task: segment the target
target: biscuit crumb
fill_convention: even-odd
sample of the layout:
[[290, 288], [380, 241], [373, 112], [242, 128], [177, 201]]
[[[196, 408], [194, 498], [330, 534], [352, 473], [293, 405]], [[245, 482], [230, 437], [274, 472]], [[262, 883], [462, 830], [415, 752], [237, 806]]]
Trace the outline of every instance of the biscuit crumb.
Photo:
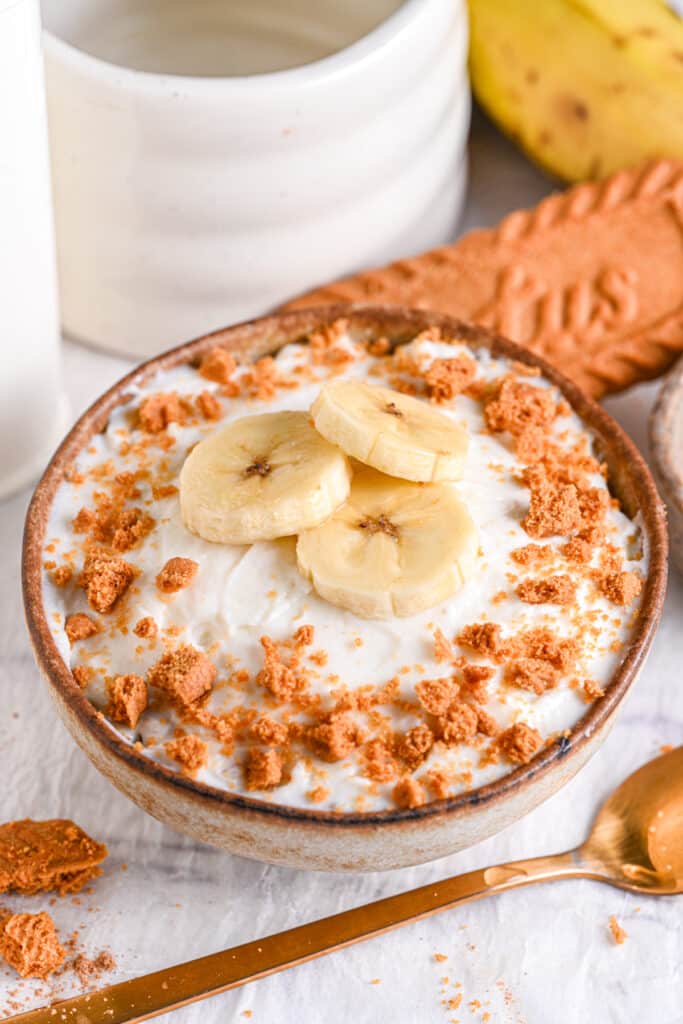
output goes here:
[[72, 821], [65, 819], [38, 821], [25, 819], [0, 825], [0, 893], [9, 891], [29, 895], [45, 891], [55, 891], [60, 895], [77, 892], [88, 882], [102, 873], [99, 865], [107, 855], [107, 847], [93, 840]]
[[147, 682], [152, 686], [165, 692], [168, 696], [184, 705], [192, 704], [211, 689], [216, 675], [216, 668], [204, 653], [189, 645], [182, 645], [174, 651], [168, 652], [147, 672]]
[[306, 795], [308, 800], [313, 803], [320, 803], [325, 801], [330, 795], [330, 790], [323, 786], [318, 786], [310, 790]]
[[249, 732], [250, 737], [257, 742], [269, 746], [278, 746], [283, 744], [287, 741], [288, 735], [288, 730], [285, 724], [277, 721], [266, 714], [262, 714], [250, 727]]
[[131, 728], [135, 728], [141, 715], [147, 706], [148, 697], [146, 684], [143, 678], [135, 674], [128, 674], [115, 677], [109, 688], [109, 701], [105, 713], [115, 722], [127, 725]]
[[359, 729], [351, 717], [343, 712], [333, 712], [323, 721], [310, 729], [308, 733], [309, 739], [320, 756], [325, 760], [332, 762], [339, 761], [350, 755], [353, 750], [358, 746], [362, 738]]
[[311, 625], [301, 625], [296, 631], [293, 638], [295, 647], [299, 647], [308, 646], [312, 644], [314, 640], [314, 627]]
[[374, 357], [381, 357], [386, 355], [391, 349], [391, 343], [388, 338], [384, 336], [380, 336], [380, 337], [369, 340], [366, 347], [369, 354]]
[[134, 634], [142, 638], [152, 639], [156, 637], [158, 633], [158, 628], [155, 620], [151, 617], [147, 616], [140, 619], [136, 624], [133, 629]]
[[90, 616], [85, 613], [76, 613], [68, 616], [65, 622], [65, 631], [71, 646], [80, 641], [88, 638], [100, 632], [99, 626]]
[[563, 546], [561, 550], [563, 555], [568, 561], [579, 564], [586, 564], [590, 562], [593, 554], [593, 547], [588, 540], [578, 536], [570, 538]]
[[440, 953], [433, 954], [433, 958], [436, 962], [440, 963], [448, 961], [448, 956]]
[[171, 557], [165, 564], [156, 578], [156, 584], [159, 590], [168, 594], [175, 593], [185, 588], [191, 584], [197, 574], [199, 566], [196, 561], [182, 557]]
[[196, 403], [199, 412], [207, 421], [216, 421], [220, 419], [222, 414], [222, 405], [216, 396], [206, 389], [197, 396]]
[[73, 568], [69, 565], [62, 565], [55, 568], [52, 574], [52, 580], [57, 587], [64, 587], [73, 579]]
[[424, 375], [428, 395], [431, 400], [437, 403], [448, 402], [468, 387], [477, 375], [477, 365], [474, 359], [464, 353], [450, 358], [438, 358], [434, 359]]
[[528, 426], [521, 431], [515, 438], [515, 453], [519, 461], [527, 466], [538, 462], [543, 458], [547, 445], [547, 434], [545, 430], [540, 427], [534, 426]]
[[302, 688], [302, 681], [298, 678], [293, 669], [282, 661], [277, 644], [267, 636], [262, 636], [260, 641], [264, 651], [264, 661], [263, 666], [256, 678], [256, 682], [282, 700], [291, 700], [295, 693]]
[[445, 714], [458, 696], [459, 692], [458, 684], [453, 679], [444, 677], [430, 680], [423, 680], [417, 683], [415, 689], [418, 700], [425, 711], [437, 717]]
[[237, 367], [234, 357], [226, 350], [216, 346], [204, 355], [201, 361], [198, 372], [204, 378], [219, 384], [227, 384], [231, 379]]
[[607, 574], [600, 582], [600, 590], [609, 600], [618, 605], [625, 606], [631, 603], [641, 593], [643, 584], [641, 578], [636, 573], [629, 571], [625, 571]]
[[609, 918], [609, 928], [615, 944], [620, 945], [624, 943], [628, 937], [627, 933], [620, 925], [617, 920], [615, 915], [611, 915]]
[[468, 648], [480, 655], [489, 657], [496, 661], [501, 657], [504, 647], [501, 635], [501, 627], [497, 624], [490, 622], [466, 625], [458, 635], [456, 639], [458, 644]]
[[548, 428], [555, 418], [556, 412], [556, 399], [549, 389], [528, 384], [510, 377], [505, 377], [490, 400], [486, 403], [484, 413], [487, 426], [494, 432], [507, 431], [514, 436], [519, 435], [528, 427]]
[[394, 787], [392, 791], [392, 797], [396, 806], [402, 809], [413, 809], [423, 805], [426, 801], [426, 795], [425, 790], [421, 783], [409, 776], [400, 780]]
[[168, 756], [181, 765], [184, 774], [192, 775], [207, 764], [208, 758], [208, 748], [206, 742], [196, 735], [186, 735], [170, 741], [165, 744], [165, 750]]
[[282, 761], [278, 752], [271, 748], [265, 749], [254, 747], [248, 750], [245, 765], [245, 782], [248, 790], [263, 790], [279, 785], [282, 779]]
[[490, 714], [481, 708], [477, 708], [477, 732], [488, 737], [494, 737], [500, 732], [500, 728], [495, 718]]
[[551, 664], [544, 660], [536, 658], [522, 658], [509, 664], [506, 669], [506, 681], [511, 685], [539, 695], [558, 685], [560, 676], [558, 670]]
[[531, 486], [529, 511], [522, 521], [522, 527], [529, 536], [539, 539], [557, 535], [568, 535], [579, 529], [582, 523], [582, 516], [577, 490], [574, 484], [556, 484], [542, 477]]
[[530, 604], [541, 604], [548, 603], [560, 605], [568, 605], [574, 603], [576, 596], [576, 583], [567, 575], [554, 575], [543, 579], [524, 580], [518, 585], [516, 592], [521, 600]]
[[80, 665], [72, 667], [72, 675], [78, 686], [82, 689], [86, 688], [93, 677], [94, 671], [90, 666]]
[[478, 717], [476, 709], [469, 704], [460, 701], [449, 708], [446, 716], [439, 718], [439, 735], [443, 742], [448, 746], [464, 743], [469, 743], [477, 733]]
[[186, 416], [184, 407], [176, 392], [156, 393], [145, 398], [140, 405], [138, 415], [140, 427], [148, 433], [156, 434], [165, 431], [170, 424], [174, 422], [181, 424], [185, 422]]
[[392, 781], [397, 773], [397, 765], [392, 755], [392, 751], [389, 745], [379, 738], [375, 738], [366, 744], [363, 753], [363, 759], [365, 766], [365, 773], [367, 777], [376, 782], [386, 783]]
[[434, 735], [429, 727], [421, 723], [408, 730], [398, 741], [396, 750], [397, 754], [412, 770], [420, 765], [432, 749], [434, 742]]
[[24, 913], [12, 914], [0, 921], [0, 956], [23, 977], [36, 977], [44, 980], [64, 962], [65, 951], [59, 941], [53, 920], [45, 911], [37, 914]]
[[101, 950], [93, 960], [82, 953], [76, 956], [71, 964], [71, 968], [77, 976], [82, 985], [86, 986], [99, 979], [103, 973], [107, 973], [115, 970], [117, 965], [114, 957], [109, 950]]
[[96, 611], [102, 614], [109, 612], [128, 588], [137, 574], [137, 570], [129, 563], [118, 557], [110, 556], [101, 550], [95, 549], [86, 556], [79, 584], [84, 587], [89, 604]]
[[463, 683], [465, 694], [477, 703], [485, 703], [488, 698], [488, 689], [486, 684], [495, 674], [495, 670], [489, 666], [473, 664], [467, 664], [462, 667]]
[[543, 743], [540, 733], [534, 728], [523, 722], [517, 722], [502, 732], [498, 737], [497, 744], [501, 752], [511, 761], [516, 764], [524, 764], [531, 760], [541, 747]]
[[544, 564], [552, 560], [555, 555], [554, 549], [548, 545], [528, 544], [514, 550], [510, 553], [513, 560], [519, 564], [525, 566], [534, 566]]
[[450, 661], [453, 657], [453, 652], [451, 644], [445, 636], [440, 628], [434, 630], [434, 657], [437, 662]]

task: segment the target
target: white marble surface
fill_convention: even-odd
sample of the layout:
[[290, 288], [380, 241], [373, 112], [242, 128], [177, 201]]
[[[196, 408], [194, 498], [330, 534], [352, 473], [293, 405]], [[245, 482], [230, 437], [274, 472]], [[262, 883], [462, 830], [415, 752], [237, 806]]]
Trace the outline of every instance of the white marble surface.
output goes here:
[[[660, 745], [683, 742], [682, 631], [683, 579], [672, 572], [664, 618], [646, 668], [602, 750], [571, 784], [525, 819], [477, 847], [428, 866], [382, 875], [337, 876], [288, 871], [228, 856], [177, 835], [144, 814], [109, 786], [71, 741], [53, 711], [32, 660], [22, 618], [19, 581], [21, 531], [27, 492], [0, 506], [0, 534], [4, 543], [0, 627], [0, 774], [3, 780], [0, 818], [71, 816], [111, 847], [105, 875], [79, 907], [64, 899], [51, 912], [64, 932], [81, 925], [85, 949], [111, 948], [119, 963], [113, 979], [120, 980], [461, 871], [504, 860], [564, 849], [580, 841], [601, 799], [633, 768], [659, 753]], [[683, 900], [636, 897], [586, 881], [567, 881], [490, 898], [168, 1016], [172, 1024], [212, 1024], [251, 1019], [254, 1024], [362, 1024], [379, 1021], [407, 1024], [487, 1021], [497, 1024], [625, 1024], [680, 1024], [683, 1020]], [[476, 121], [471, 144], [471, 185], [464, 228], [493, 222], [513, 207], [536, 202], [552, 186], [486, 124]], [[67, 343], [64, 355], [74, 416], [128, 367], [124, 362]], [[656, 388], [650, 384], [608, 403], [610, 409], [644, 448], [646, 417]], [[9, 969], [0, 968], [0, 1014], [8, 1012], [9, 992], [17, 987]], [[621, 947], [613, 943], [606, 924], [613, 913], [630, 936]], [[35, 910], [48, 904], [46, 898], [2, 899], [8, 905]], [[463, 994], [459, 1009], [448, 1009], [441, 1001]], [[20, 999], [29, 1006], [31, 983], [22, 985]], [[448, 956], [447, 962], [434, 961], [435, 952]]]

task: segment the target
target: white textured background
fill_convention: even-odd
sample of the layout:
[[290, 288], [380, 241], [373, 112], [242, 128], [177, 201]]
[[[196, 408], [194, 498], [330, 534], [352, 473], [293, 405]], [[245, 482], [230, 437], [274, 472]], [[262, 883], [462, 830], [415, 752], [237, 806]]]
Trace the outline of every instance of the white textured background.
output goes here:
[[[51, 910], [61, 931], [80, 927], [87, 952], [110, 947], [119, 962], [114, 981], [204, 954], [442, 877], [500, 861], [564, 849], [580, 842], [601, 799], [631, 770], [658, 753], [661, 745], [683, 743], [683, 579], [672, 571], [665, 614], [647, 666], [603, 749], [570, 785], [522, 821], [475, 848], [433, 864], [383, 875], [338, 876], [288, 871], [228, 856], [179, 836], [139, 811], [99, 776], [59, 723], [32, 661], [21, 610], [18, 560], [27, 492], [0, 506], [3, 559], [0, 581], [0, 818], [70, 816], [111, 848], [106, 873], [80, 907], [64, 899]], [[172, 1024], [217, 1024], [250, 1019], [256, 1024], [360, 1024], [389, 1021], [396, 1024], [487, 1021], [497, 1024], [674, 1024], [683, 1023], [683, 899], [635, 897], [588, 881], [565, 881], [490, 898], [165, 1017]], [[492, 224], [512, 208], [536, 203], [552, 186], [486, 123], [476, 119], [471, 142], [471, 182], [463, 229]], [[65, 355], [69, 393], [74, 416], [129, 367], [127, 363], [67, 343]], [[644, 450], [646, 420], [657, 386], [648, 384], [606, 404]], [[18, 987], [13, 973], [0, 967], [0, 1015], [8, 1013], [9, 992]], [[48, 905], [45, 897], [2, 899], [5, 904], [34, 911]], [[612, 913], [630, 935], [624, 946], [615, 945], [607, 928]], [[441, 1000], [463, 994], [458, 1010], [447, 1010]], [[31, 1006], [32, 983], [22, 983], [20, 999]], [[447, 955], [447, 962], [435, 962], [434, 953]]]

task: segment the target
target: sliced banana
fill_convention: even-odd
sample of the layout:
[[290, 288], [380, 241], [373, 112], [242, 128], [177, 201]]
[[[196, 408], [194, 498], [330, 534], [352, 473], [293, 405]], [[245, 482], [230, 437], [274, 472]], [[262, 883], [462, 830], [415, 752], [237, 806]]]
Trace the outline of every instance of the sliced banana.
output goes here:
[[219, 543], [245, 544], [294, 534], [317, 525], [326, 520], [346, 498], [349, 492], [351, 473], [349, 462], [343, 453], [323, 438], [312, 426], [306, 412], [287, 411], [245, 417], [232, 422], [197, 445], [185, 460], [180, 476], [180, 503], [182, 518], [186, 527], [206, 540]]
[[332, 381], [323, 386], [311, 409], [311, 414], [317, 430], [331, 442], [356, 459], [392, 476], [419, 482], [431, 482], [461, 479], [468, 443], [467, 432], [446, 416], [419, 400], [386, 388], [371, 386], [363, 382], [347, 379]]
[[354, 476], [349, 497], [331, 518], [318, 527], [302, 532], [297, 541], [297, 566], [322, 598], [363, 618], [383, 619], [414, 614], [440, 603], [457, 591], [475, 570], [478, 550], [478, 534], [467, 509], [448, 484], [421, 485], [396, 479], [363, 467]]

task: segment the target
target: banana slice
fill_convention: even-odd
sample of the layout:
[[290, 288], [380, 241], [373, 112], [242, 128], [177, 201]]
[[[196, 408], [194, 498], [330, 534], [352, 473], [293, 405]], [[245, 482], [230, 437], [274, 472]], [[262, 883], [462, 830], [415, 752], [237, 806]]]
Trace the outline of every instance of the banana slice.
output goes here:
[[298, 567], [322, 598], [363, 618], [383, 619], [414, 614], [437, 604], [452, 595], [475, 570], [478, 550], [478, 534], [467, 509], [448, 484], [421, 485], [392, 478], [363, 467], [354, 474], [349, 499], [322, 525], [300, 534], [297, 544]]
[[335, 380], [323, 386], [311, 409], [313, 420], [318, 431], [332, 443], [337, 445], [349, 455], [389, 475], [417, 482], [434, 482], [461, 478], [468, 445], [467, 432], [444, 415], [419, 400], [394, 391], [352, 380]]
[[341, 451], [330, 444], [313, 428], [306, 412], [286, 411], [245, 417], [234, 421], [197, 445], [185, 460], [180, 476], [180, 505], [183, 522], [189, 530], [211, 542], [241, 544], [291, 535], [315, 526], [326, 520], [346, 498], [349, 492], [351, 473], [349, 462]]

